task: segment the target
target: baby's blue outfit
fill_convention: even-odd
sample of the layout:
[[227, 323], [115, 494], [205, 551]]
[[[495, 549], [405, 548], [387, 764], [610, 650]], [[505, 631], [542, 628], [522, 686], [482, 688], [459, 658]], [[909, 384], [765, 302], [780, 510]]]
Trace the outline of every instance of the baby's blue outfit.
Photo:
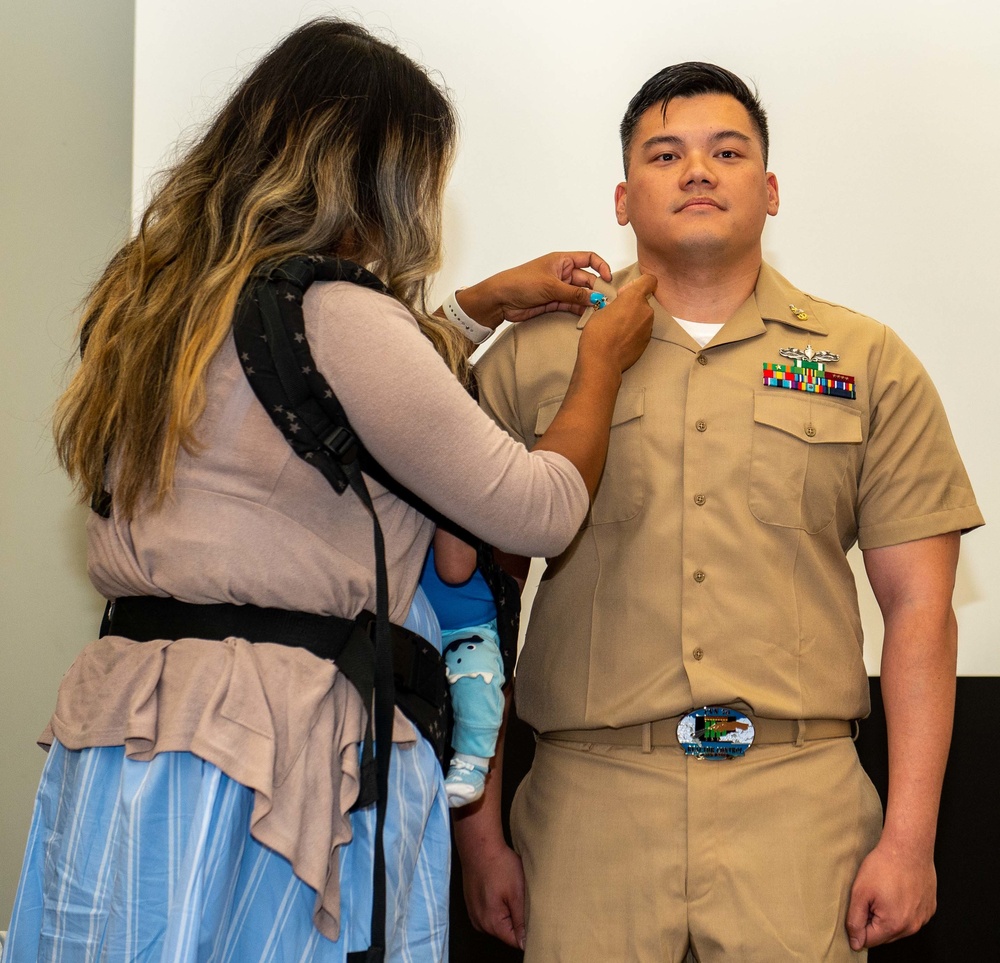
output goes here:
[[502, 719], [504, 698], [501, 689], [505, 681], [497, 631], [496, 609], [492, 593], [478, 568], [468, 581], [460, 585], [448, 585], [437, 576], [431, 547], [424, 567], [420, 584], [431, 603], [441, 625], [442, 647], [450, 689], [454, 721], [452, 747], [456, 753], [488, 759], [493, 756]]

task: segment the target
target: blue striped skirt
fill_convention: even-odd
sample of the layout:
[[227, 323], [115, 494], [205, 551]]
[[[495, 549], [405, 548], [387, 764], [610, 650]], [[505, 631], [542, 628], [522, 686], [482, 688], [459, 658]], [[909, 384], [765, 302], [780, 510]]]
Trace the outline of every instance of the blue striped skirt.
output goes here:
[[[354, 840], [339, 850], [341, 890], [341, 933], [336, 943], [319, 934], [311, 921], [317, 893], [292, 874], [290, 862], [249, 836], [254, 793], [191, 753], [163, 753], [148, 762], [127, 759], [122, 746], [69, 751], [56, 742], [50, 750], [39, 788], [3, 963], [330, 963], [343, 963], [348, 952], [367, 948], [370, 934], [374, 805], [351, 815]], [[396, 963], [443, 963], [447, 960], [450, 853], [449, 823], [441, 770], [429, 744], [419, 736], [414, 748], [393, 748], [385, 839], [387, 870], [387, 959]], [[436, 623], [419, 590], [407, 626], [439, 644]]]

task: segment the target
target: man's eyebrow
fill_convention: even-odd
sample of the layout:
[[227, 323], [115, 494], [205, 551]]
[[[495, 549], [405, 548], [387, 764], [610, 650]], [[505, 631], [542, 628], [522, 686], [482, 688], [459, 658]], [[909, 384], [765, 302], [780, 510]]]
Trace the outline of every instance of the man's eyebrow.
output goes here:
[[[642, 151], [655, 147], [662, 146], [669, 146], [680, 147], [684, 145], [684, 139], [676, 135], [663, 134], [654, 136], [643, 142], [641, 146]], [[716, 143], [726, 140], [735, 139], [746, 144], [752, 144], [752, 138], [743, 132], [733, 129], [728, 129], [715, 132], [709, 138], [712, 143]]]
[[673, 135], [657, 135], [646, 140], [640, 147], [644, 150], [648, 149], [652, 147], [664, 145], [673, 146], [683, 146], [683, 140], [679, 136]]
[[735, 139], [747, 144], [752, 144], [752, 138], [743, 132], [736, 130], [723, 130], [712, 135], [711, 140], [716, 143], [723, 140]]

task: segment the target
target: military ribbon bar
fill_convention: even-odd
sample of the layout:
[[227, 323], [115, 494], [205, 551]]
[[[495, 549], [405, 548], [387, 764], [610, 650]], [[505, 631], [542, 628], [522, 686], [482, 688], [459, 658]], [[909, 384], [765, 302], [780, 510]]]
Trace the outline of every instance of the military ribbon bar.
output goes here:
[[824, 363], [804, 361], [792, 364], [763, 363], [763, 385], [851, 399], [856, 397], [854, 376], [827, 371]]

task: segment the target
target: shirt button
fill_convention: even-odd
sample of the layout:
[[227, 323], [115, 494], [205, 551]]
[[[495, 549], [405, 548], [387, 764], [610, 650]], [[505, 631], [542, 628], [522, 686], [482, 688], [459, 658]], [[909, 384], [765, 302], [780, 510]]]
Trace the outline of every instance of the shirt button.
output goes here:
[[703, 420], [696, 421], [696, 429], [700, 432], [706, 431], [707, 427], [707, 423]]
[[693, 499], [696, 505], [703, 506], [706, 502], [706, 495], [699, 493], [695, 494]]
[[704, 581], [706, 577], [706, 573], [700, 570], [696, 570], [693, 575], [694, 580], [698, 583], [700, 583]]
[[708, 363], [707, 357], [703, 354], [699, 354], [696, 358], [698, 364], [704, 366]]
[[698, 647], [694, 649], [692, 654], [695, 660], [700, 661], [704, 658], [704, 652], [702, 648]]
[[815, 427], [811, 423], [805, 427], [805, 433], [809, 438], [815, 437], [817, 432]]

